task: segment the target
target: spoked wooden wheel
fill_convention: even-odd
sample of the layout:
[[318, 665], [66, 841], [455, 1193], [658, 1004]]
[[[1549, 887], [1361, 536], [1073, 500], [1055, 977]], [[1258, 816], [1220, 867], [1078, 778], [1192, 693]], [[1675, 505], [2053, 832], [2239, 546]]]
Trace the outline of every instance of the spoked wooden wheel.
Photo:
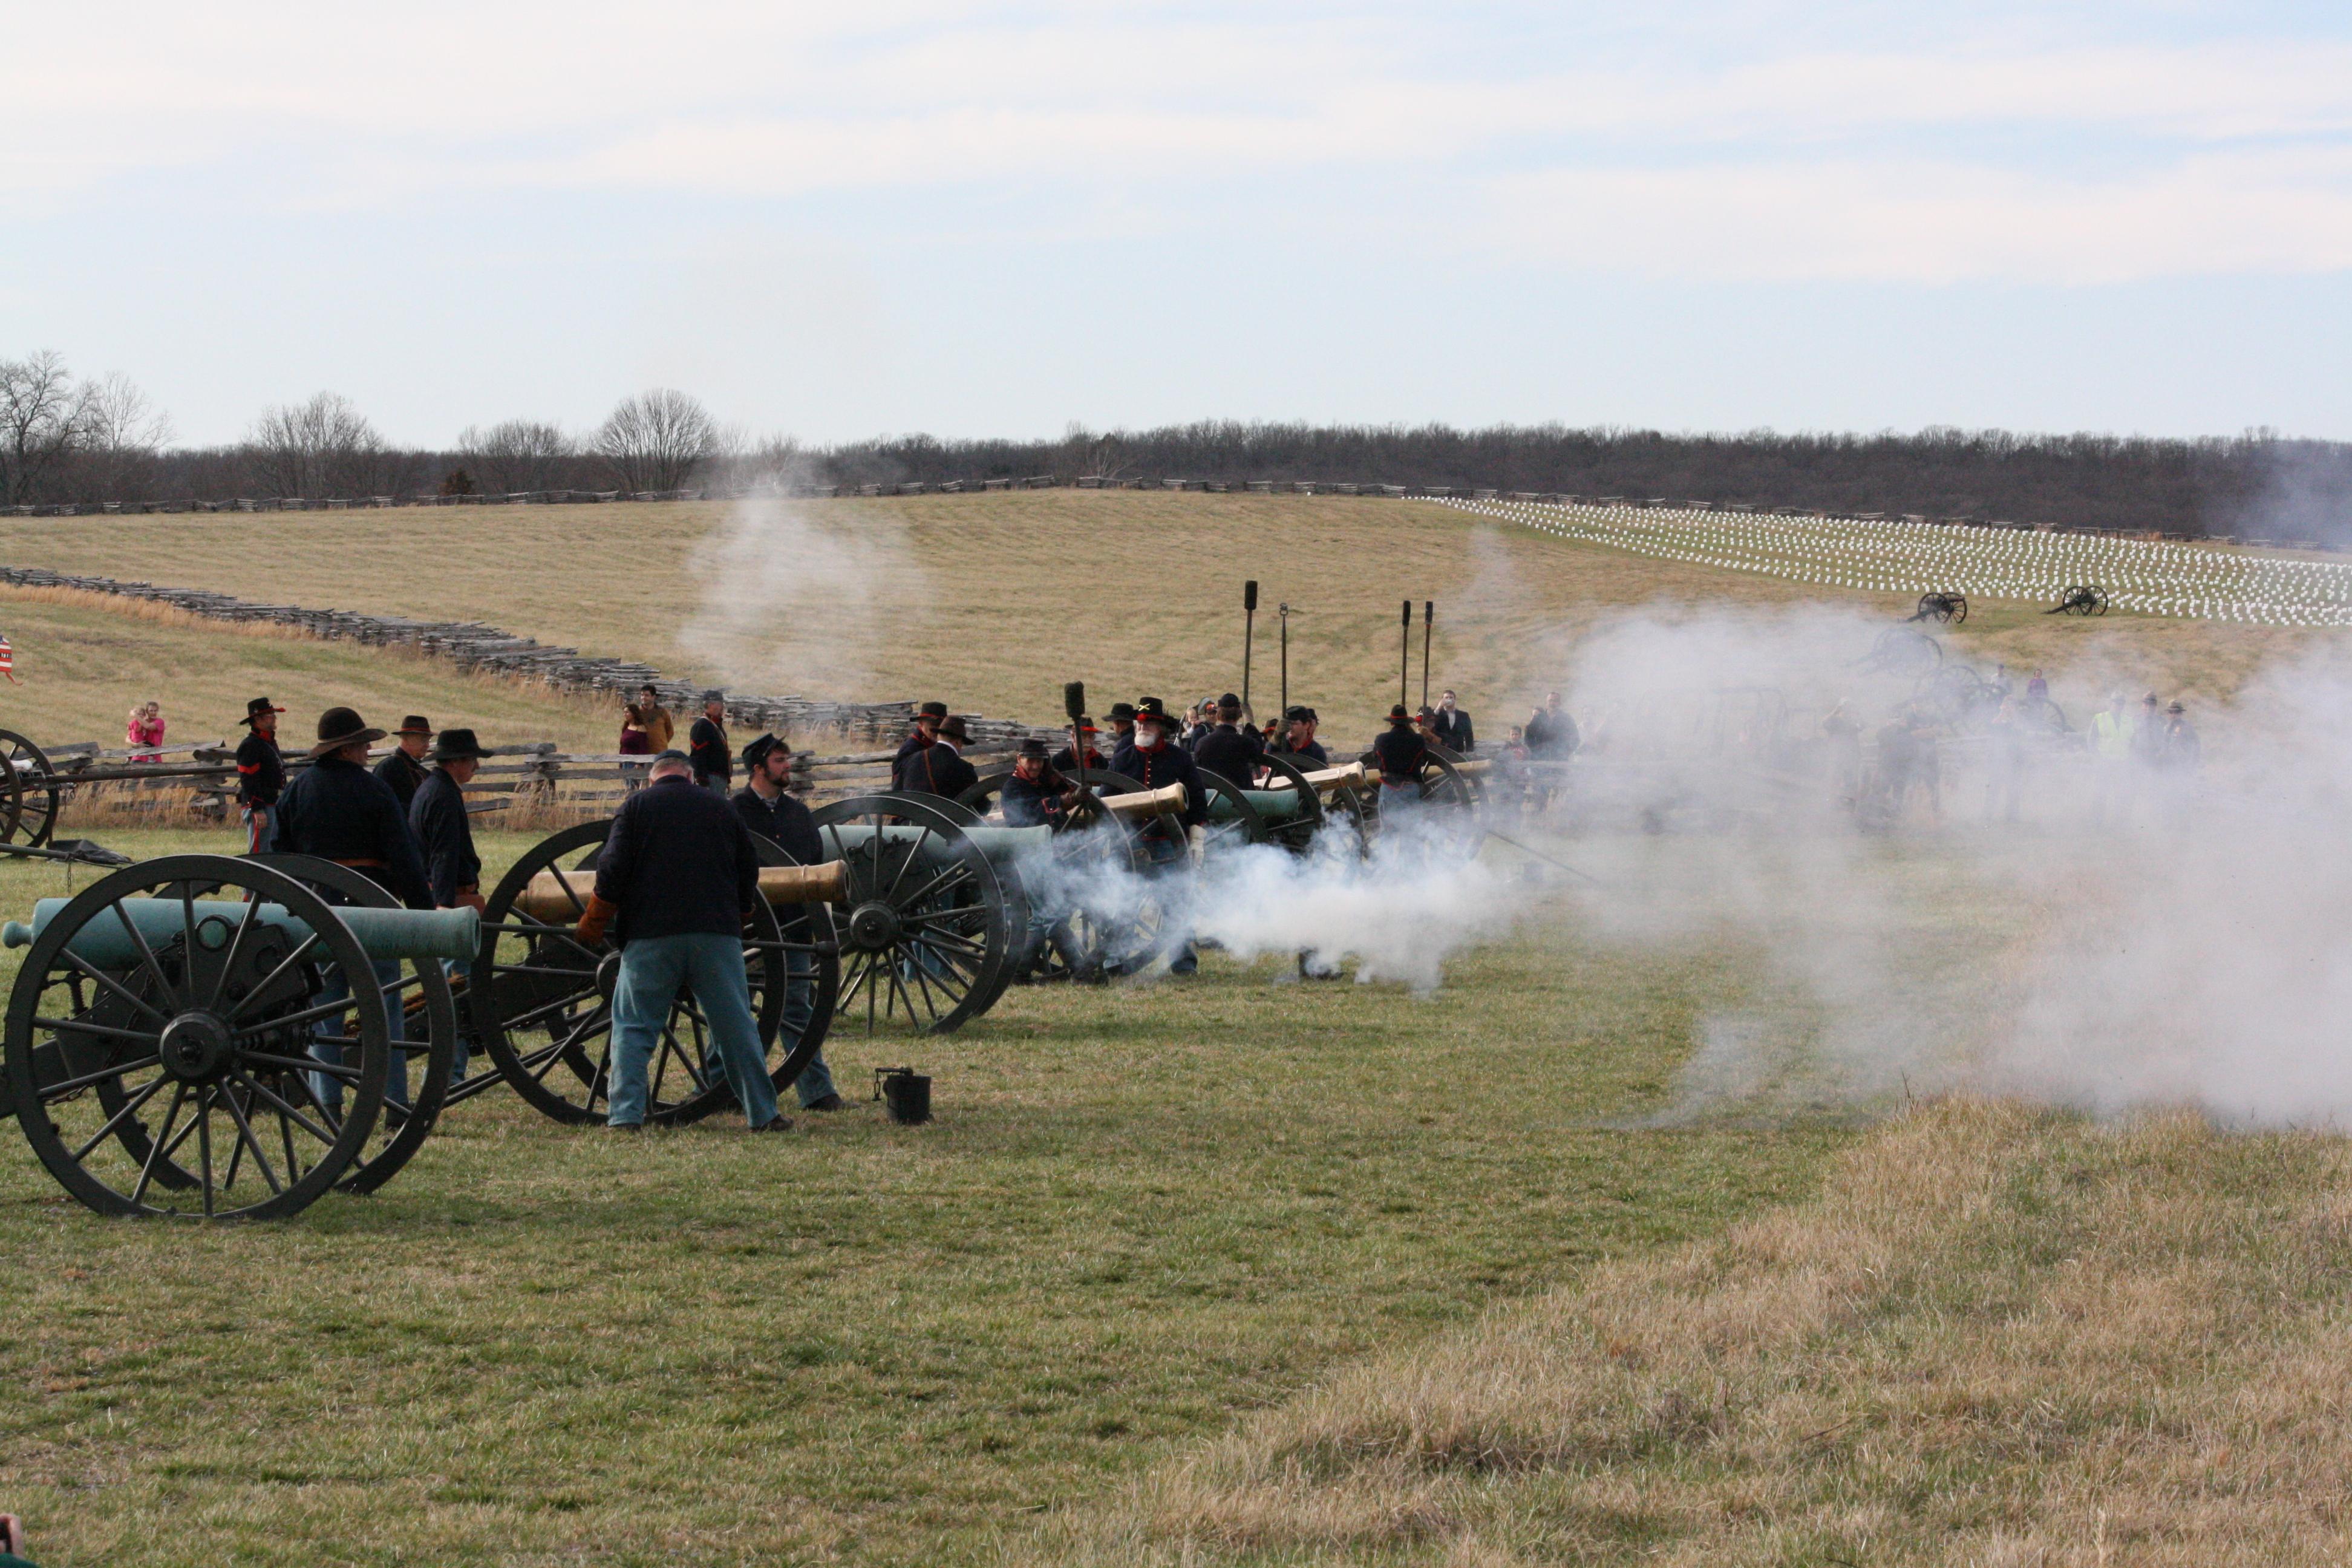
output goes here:
[[1268, 776], [1257, 786], [1260, 793], [1289, 793], [1291, 803], [1286, 811], [1267, 816], [1264, 839], [1296, 856], [1307, 853], [1326, 823], [1326, 811], [1320, 792], [1306, 779], [1304, 771], [1285, 756], [1270, 752], [1260, 757], [1259, 765]]
[[[385, 1100], [373, 1133], [340, 1187], [354, 1193], [373, 1192], [401, 1170], [430, 1134], [450, 1089], [457, 1046], [457, 1018], [452, 988], [442, 961], [428, 958], [383, 961], [376, 977], [390, 1035]], [[398, 900], [362, 872], [309, 856], [270, 855], [247, 858], [248, 862], [281, 870], [338, 901], [383, 908], [399, 908]], [[341, 1052], [349, 1053], [356, 1040], [353, 1025], [347, 1019], [339, 1037]]]
[[0, 764], [5, 764], [5, 773], [0, 774], [0, 842], [15, 842], [36, 847], [47, 844], [53, 834], [62, 795], [49, 759], [34, 742], [14, 731], [0, 729]]
[[[101, 1214], [268, 1219], [298, 1212], [351, 1173], [376, 1128], [391, 1056], [383, 1009], [368, 954], [323, 899], [281, 870], [224, 857], [173, 856], [113, 872], [47, 915], [11, 993], [5, 1040], [10, 1097], [27, 1139], [49, 1173], [76, 1198]], [[341, 1060], [328, 1062], [313, 1052], [325, 1030], [341, 1038]]]
[[[1376, 821], [1376, 806], [1368, 804], [1365, 791], [1352, 784], [1342, 784], [1332, 787], [1328, 795], [1322, 798], [1319, 824], [1352, 833], [1354, 852], [1360, 856], [1368, 847]], [[1306, 773], [1330, 768], [1330, 763], [1297, 753], [1268, 753], [1268, 765], [1279, 764], [1303, 780]], [[1324, 835], [1322, 841], [1327, 847], [1333, 842], [1332, 835]]]
[[[839, 934], [832, 905], [822, 903], [772, 906], [776, 934], [786, 966], [785, 1001], [770, 1054], [772, 1084], [781, 1093], [792, 1086], [820, 1052], [837, 1009], [841, 975]], [[776, 843], [756, 834], [752, 836], [763, 866], [795, 866], [802, 863]]]
[[[557, 833], [532, 848], [503, 878], [487, 905], [482, 942], [472, 964], [466, 997], [475, 1038], [485, 1047], [509, 1084], [534, 1107], [556, 1121], [577, 1124], [602, 1122], [609, 1113], [613, 1042], [613, 997], [621, 955], [608, 938], [590, 948], [572, 932], [594, 883], [594, 865], [611, 828], [609, 821], [585, 824]], [[717, 1068], [708, 1019], [689, 991], [673, 997], [648, 1063], [647, 1124], [689, 1122], [732, 1104], [733, 1095]], [[744, 953], [755, 1021], [763, 1042], [778, 1038], [791, 973], [775, 914], [761, 902], [745, 930]], [[566, 918], [542, 921], [516, 907], [533, 876], [555, 870], [572, 904]]]
[[842, 947], [841, 1011], [873, 1033], [888, 1024], [943, 1035], [992, 1006], [1011, 978], [1015, 952], [1025, 938], [1029, 912], [1013, 878], [1001, 876], [964, 831], [958, 814], [938, 809], [931, 797], [884, 794], [829, 803], [813, 814], [827, 858], [844, 861], [849, 893], [838, 920]]

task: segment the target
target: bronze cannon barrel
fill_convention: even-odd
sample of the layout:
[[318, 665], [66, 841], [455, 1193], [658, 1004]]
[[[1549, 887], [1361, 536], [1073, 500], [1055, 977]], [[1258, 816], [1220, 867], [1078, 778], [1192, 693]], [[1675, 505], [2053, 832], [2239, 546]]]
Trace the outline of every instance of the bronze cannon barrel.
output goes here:
[[[758, 874], [761, 894], [770, 905], [846, 901], [846, 881], [844, 865], [836, 860], [814, 865], [762, 868]], [[543, 921], [567, 922], [578, 920], [594, 882], [594, 872], [583, 869], [571, 872], [543, 871], [533, 877], [513, 905], [515, 912]]]

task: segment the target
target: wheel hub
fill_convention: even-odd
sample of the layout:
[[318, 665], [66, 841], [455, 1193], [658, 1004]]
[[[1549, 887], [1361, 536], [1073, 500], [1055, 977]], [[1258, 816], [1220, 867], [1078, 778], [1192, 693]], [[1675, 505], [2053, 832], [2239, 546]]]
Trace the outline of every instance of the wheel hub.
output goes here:
[[898, 939], [902, 929], [898, 911], [887, 902], [873, 900], [856, 906], [849, 917], [848, 931], [852, 945], [863, 950], [875, 951], [892, 946]]
[[166, 1024], [158, 1039], [159, 1056], [163, 1071], [172, 1078], [187, 1082], [205, 1082], [224, 1076], [235, 1052], [229, 1025], [215, 1015], [201, 1011], [182, 1014]]

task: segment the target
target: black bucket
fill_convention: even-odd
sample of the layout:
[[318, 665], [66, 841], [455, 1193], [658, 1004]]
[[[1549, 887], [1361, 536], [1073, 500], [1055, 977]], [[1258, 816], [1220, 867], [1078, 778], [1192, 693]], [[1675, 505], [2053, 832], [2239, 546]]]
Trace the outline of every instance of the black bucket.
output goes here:
[[890, 1121], [909, 1125], [926, 1123], [931, 1120], [930, 1099], [931, 1079], [929, 1076], [918, 1074], [910, 1068], [876, 1069], [877, 1097], [884, 1100]]

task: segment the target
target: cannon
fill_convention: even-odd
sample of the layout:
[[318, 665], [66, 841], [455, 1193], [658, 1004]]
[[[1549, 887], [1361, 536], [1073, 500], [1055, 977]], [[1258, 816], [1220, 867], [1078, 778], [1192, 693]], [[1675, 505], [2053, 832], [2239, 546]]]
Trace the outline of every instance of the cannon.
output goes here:
[[[614, 991], [620, 956], [609, 938], [591, 946], [575, 935], [610, 828], [609, 818], [558, 831], [518, 858], [488, 900], [463, 997], [469, 1031], [487, 1060], [450, 1091], [453, 1104], [505, 1083], [541, 1113], [567, 1124], [602, 1121], [607, 1110]], [[834, 907], [847, 895], [844, 868], [837, 865], [801, 866], [778, 846], [756, 836], [762, 898], [744, 929], [744, 952], [754, 1016], [767, 1047], [772, 1082], [787, 1089], [820, 1049], [835, 1015], [841, 976]], [[648, 1066], [648, 1124], [686, 1124], [733, 1105], [733, 1097], [708, 1048], [708, 1026], [692, 994], [675, 997]]]
[[18, 845], [36, 849], [48, 843], [54, 832], [63, 793], [51, 761], [37, 744], [13, 731], [0, 730], [0, 764], [5, 764], [5, 775], [0, 775], [0, 846]]
[[1913, 614], [1906, 619], [1911, 623], [1933, 621], [1938, 624], [1954, 625], [1964, 623], [1967, 618], [1969, 606], [1965, 594], [1953, 591], [1931, 591], [1921, 595]]
[[[400, 1168], [422, 1141], [436, 1109], [429, 1089], [448, 1075], [457, 1026], [441, 964], [470, 956], [480, 938], [472, 910], [403, 910], [340, 867], [184, 854], [112, 871], [73, 898], [39, 900], [30, 921], [0, 927], [0, 943], [28, 949], [10, 994], [5, 1044], [6, 1105], [45, 1168], [79, 1203], [106, 1215], [266, 1219], [298, 1213], [331, 1187], [373, 1188]], [[425, 1031], [414, 1048], [394, 1046], [389, 1018], [412, 1013]]]
[[2042, 612], [2046, 615], [2066, 615], [2082, 616], [2103, 616], [2108, 612], [2109, 605], [2108, 597], [2103, 590], [2095, 585], [2079, 584], [2067, 587], [2063, 593], [2059, 603]]

